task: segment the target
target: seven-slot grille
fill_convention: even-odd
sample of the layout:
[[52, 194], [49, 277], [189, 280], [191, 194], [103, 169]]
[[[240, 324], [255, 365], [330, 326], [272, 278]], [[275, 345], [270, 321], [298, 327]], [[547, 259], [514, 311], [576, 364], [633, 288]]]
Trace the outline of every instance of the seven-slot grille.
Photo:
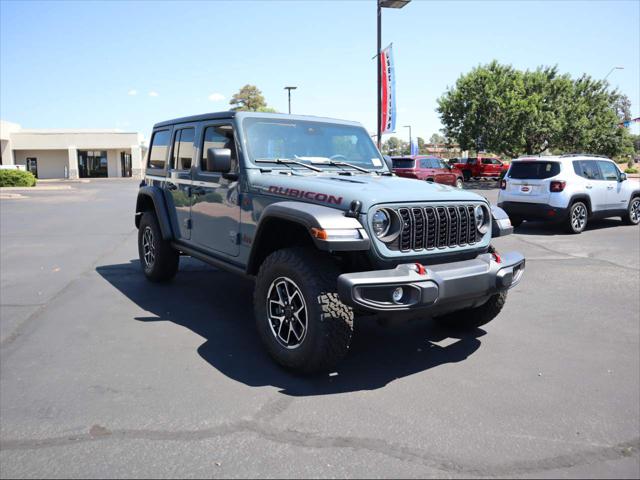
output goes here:
[[403, 223], [399, 237], [396, 245], [389, 245], [390, 248], [405, 251], [451, 247], [458, 246], [471, 245], [480, 240], [481, 235], [477, 230], [475, 226], [474, 205], [444, 205], [442, 206], [412, 207], [402, 207], [396, 209]]

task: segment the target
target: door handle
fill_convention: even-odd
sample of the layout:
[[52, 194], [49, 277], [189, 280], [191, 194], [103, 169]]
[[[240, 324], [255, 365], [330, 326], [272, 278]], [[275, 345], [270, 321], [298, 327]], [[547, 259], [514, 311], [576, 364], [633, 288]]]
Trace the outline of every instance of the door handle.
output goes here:
[[586, 188], [588, 189], [592, 189], [593, 188], [592, 185], [587, 185]]
[[607, 186], [608, 191], [609, 190], [611, 190], [615, 187], [611, 186]]

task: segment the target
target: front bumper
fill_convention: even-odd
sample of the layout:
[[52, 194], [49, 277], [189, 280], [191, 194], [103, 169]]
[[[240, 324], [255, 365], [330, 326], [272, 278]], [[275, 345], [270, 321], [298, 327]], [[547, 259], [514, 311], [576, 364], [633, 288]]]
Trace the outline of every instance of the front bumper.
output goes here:
[[[342, 302], [359, 310], [371, 312], [393, 312], [413, 310], [428, 310], [432, 313], [438, 314], [482, 304], [493, 294], [513, 287], [521, 280], [525, 266], [525, 260], [522, 254], [514, 251], [501, 256], [499, 263], [490, 253], [480, 255], [474, 259], [424, 267], [424, 273], [420, 273], [416, 264], [401, 264], [394, 269], [343, 274], [338, 277], [338, 292]], [[402, 288], [401, 296], [397, 289]]]
[[544, 204], [521, 202], [504, 201], [506, 202], [499, 202], [497, 206], [501, 208], [511, 217], [515, 216], [527, 220], [560, 221], [564, 219], [568, 214], [568, 208], [554, 207], [548, 204]]

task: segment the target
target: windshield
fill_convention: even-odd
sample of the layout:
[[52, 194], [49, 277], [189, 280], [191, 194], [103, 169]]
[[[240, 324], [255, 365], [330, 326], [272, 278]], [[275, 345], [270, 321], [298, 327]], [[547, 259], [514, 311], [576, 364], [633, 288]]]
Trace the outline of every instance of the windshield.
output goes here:
[[396, 168], [414, 168], [415, 164], [415, 160], [411, 159], [401, 158], [394, 158], [392, 159], [393, 167]]
[[556, 176], [560, 173], [560, 167], [559, 163], [555, 162], [536, 161], [528, 162], [519, 161], [517, 162], [513, 162], [509, 171], [509, 177], [515, 179], [544, 179]]
[[384, 169], [384, 161], [366, 131], [361, 127], [347, 125], [289, 119], [263, 118], [250, 118], [243, 120], [244, 130], [247, 142], [249, 158], [254, 161], [294, 160], [319, 166], [331, 160], [338, 162], [347, 162], [368, 169]]

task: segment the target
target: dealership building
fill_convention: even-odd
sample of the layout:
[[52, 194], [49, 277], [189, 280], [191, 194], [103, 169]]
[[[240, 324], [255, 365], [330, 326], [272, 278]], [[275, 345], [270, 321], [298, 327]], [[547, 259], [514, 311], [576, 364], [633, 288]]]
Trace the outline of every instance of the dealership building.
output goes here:
[[72, 129], [23, 129], [20, 125], [5, 121], [0, 121], [0, 163], [3, 167], [9, 165], [18, 165], [34, 174], [37, 178], [46, 179], [113, 177], [133, 177], [137, 178], [142, 176], [142, 165], [143, 147], [140, 134], [133, 132], [124, 132], [113, 129], [76, 130]]

